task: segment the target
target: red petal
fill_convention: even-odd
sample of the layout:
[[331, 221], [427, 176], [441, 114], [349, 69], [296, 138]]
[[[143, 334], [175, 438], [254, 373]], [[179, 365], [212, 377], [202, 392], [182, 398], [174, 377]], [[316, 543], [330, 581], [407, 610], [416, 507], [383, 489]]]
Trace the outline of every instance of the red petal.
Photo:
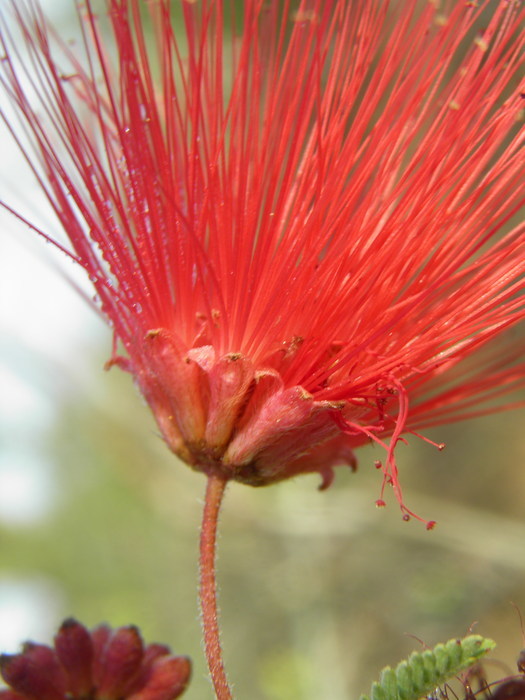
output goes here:
[[168, 646], [159, 644], [150, 644], [145, 649], [141, 666], [138, 673], [125, 688], [124, 693], [123, 693], [125, 697], [138, 691], [146, 685], [151, 674], [151, 669], [156, 660], [164, 656], [170, 655], [171, 651]]
[[0, 659], [1, 674], [6, 683], [12, 687], [16, 692], [22, 694], [31, 700], [64, 700], [66, 689], [66, 678], [53, 650], [46, 646], [31, 643], [25, 645], [22, 653], [17, 655], [3, 655]]
[[64, 622], [55, 638], [55, 647], [57, 656], [65, 671], [68, 678], [68, 690], [75, 696], [81, 697], [89, 694], [93, 687], [92, 668], [94, 653], [93, 643], [88, 630], [74, 619], [69, 619]]
[[191, 675], [191, 662], [189, 658], [180, 656], [173, 656], [167, 657], [163, 656], [153, 663], [149, 678], [143, 689], [129, 696], [126, 700], [173, 700], [181, 695], [185, 690], [189, 683]]
[[103, 624], [91, 631], [91, 638], [94, 650], [94, 656], [92, 670], [92, 676], [95, 686], [102, 675], [105, 649], [112, 632], [111, 628]]
[[9, 690], [4, 690], [0, 691], [0, 700], [27, 700], [27, 696], [21, 695], [13, 691]]
[[164, 644], [152, 643], [147, 646], [144, 652], [144, 654], [142, 666], [149, 668], [155, 660], [162, 656], [170, 655], [171, 653], [170, 647]]
[[95, 680], [99, 696], [107, 700], [116, 700], [122, 697], [124, 688], [132, 682], [140, 668], [144, 652], [142, 640], [136, 627], [131, 626], [120, 628], [113, 632], [102, 651], [102, 656], [98, 659]]

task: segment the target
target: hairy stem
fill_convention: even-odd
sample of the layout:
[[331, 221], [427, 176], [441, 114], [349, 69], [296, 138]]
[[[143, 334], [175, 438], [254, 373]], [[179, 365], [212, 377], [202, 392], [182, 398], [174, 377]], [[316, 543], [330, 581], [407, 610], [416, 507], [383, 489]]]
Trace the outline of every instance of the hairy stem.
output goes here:
[[231, 700], [232, 696], [227, 680], [222, 658], [222, 652], [220, 641], [218, 619], [215, 567], [217, 525], [220, 508], [227, 480], [215, 475], [209, 475], [207, 484], [200, 539], [200, 599], [205, 649], [208, 666], [216, 694], [217, 700]]

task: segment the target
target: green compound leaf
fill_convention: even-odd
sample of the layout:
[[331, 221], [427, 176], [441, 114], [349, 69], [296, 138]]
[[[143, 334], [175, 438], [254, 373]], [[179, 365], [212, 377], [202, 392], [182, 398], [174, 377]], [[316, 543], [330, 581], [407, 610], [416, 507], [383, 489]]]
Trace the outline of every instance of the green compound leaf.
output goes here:
[[439, 644], [432, 649], [421, 652], [413, 652], [408, 659], [399, 663], [395, 669], [386, 666], [381, 673], [379, 682], [373, 682], [370, 696], [362, 695], [359, 700], [418, 700], [433, 692], [436, 688], [476, 663], [480, 658], [495, 647], [495, 643], [490, 639], [484, 638], [478, 635], [472, 635], [462, 639], [453, 639], [443, 644]]

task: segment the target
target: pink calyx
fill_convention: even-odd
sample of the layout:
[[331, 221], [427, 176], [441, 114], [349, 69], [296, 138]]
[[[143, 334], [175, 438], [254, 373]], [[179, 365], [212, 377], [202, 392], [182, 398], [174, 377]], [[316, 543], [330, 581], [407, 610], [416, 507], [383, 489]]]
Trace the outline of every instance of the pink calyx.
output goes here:
[[163, 436], [173, 452], [195, 469], [210, 474], [214, 473], [255, 486], [285, 479], [299, 473], [320, 471], [325, 487], [330, 483], [332, 467], [343, 462], [355, 468], [355, 461], [347, 437], [342, 435], [333, 415], [345, 409], [346, 402], [318, 400], [301, 386], [286, 387], [279, 372], [271, 368], [256, 369], [250, 359], [241, 353], [228, 353], [218, 358], [211, 344], [185, 350], [180, 340], [168, 330], [160, 328], [149, 331], [144, 338], [142, 351], [144, 360], [134, 373], [141, 389], [154, 413]]

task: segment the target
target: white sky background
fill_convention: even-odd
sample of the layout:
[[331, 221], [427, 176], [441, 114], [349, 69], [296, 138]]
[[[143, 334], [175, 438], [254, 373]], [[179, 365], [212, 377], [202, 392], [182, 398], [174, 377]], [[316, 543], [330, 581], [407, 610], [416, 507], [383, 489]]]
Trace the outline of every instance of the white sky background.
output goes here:
[[[80, 380], [91, 349], [104, 340], [104, 325], [57, 270], [57, 264], [69, 275], [80, 274], [66, 258], [0, 208], [0, 524], [16, 527], [34, 524], [52, 510], [55, 497], [52, 466], [45, 463], [38, 449], [42, 439], [53, 422], [56, 390], [63, 382], [73, 383]], [[56, 609], [60, 596], [50, 582], [20, 580], [9, 575], [6, 562], [1, 560], [0, 581], [0, 651], [14, 651], [21, 641], [30, 638], [42, 640], [50, 636], [56, 625]], [[12, 203], [14, 197], [19, 198], [21, 211], [31, 219], [42, 224], [51, 235], [55, 235], [53, 219], [45, 215], [46, 206], [41, 194], [24, 167], [19, 153], [2, 126], [0, 130], [0, 197]], [[73, 0], [41, 0], [42, 7], [53, 22], [67, 33], [69, 24], [74, 19]], [[36, 609], [48, 611], [47, 620], [36, 614]]]
[[[101, 340], [104, 327], [100, 320], [68, 282], [69, 276], [93, 295], [83, 273], [61, 253], [0, 207], [0, 419], [0, 521], [17, 521], [32, 520], [42, 512], [45, 490], [40, 483], [32, 497], [24, 502], [8, 495], [2, 486], [6, 479], [13, 482], [13, 493], [22, 493], [22, 474], [30, 470], [28, 454], [35, 451], [39, 434], [49, 426], [53, 419], [54, 389], [80, 375], [87, 356], [86, 345], [93, 347]], [[61, 231], [36, 183], [27, 169], [15, 144], [1, 124], [0, 131], [1, 158], [0, 197], [16, 207], [30, 220], [35, 222], [53, 237], [61, 237]], [[66, 33], [74, 15], [73, 0], [41, 0], [41, 4], [53, 23]], [[18, 466], [16, 454], [23, 454], [20, 462], [26, 466]], [[15, 475], [5, 476], [11, 469]]]

